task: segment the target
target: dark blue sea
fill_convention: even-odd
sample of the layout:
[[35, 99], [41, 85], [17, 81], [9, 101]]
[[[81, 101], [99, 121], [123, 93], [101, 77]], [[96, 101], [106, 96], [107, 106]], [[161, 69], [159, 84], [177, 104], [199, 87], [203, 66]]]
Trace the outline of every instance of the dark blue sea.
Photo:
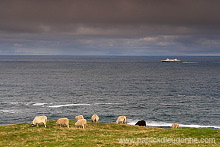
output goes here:
[[62, 117], [66, 117], [73, 120], [76, 115], [82, 114], [89, 121], [94, 112], [100, 116], [100, 122], [115, 122], [119, 115], [125, 115], [129, 124], [133, 124], [140, 120], [145, 120], [148, 126], [169, 127], [173, 123], [178, 123], [183, 127], [201, 127], [220, 128], [220, 57], [174, 57], [184, 61], [180, 63], [166, 63], [160, 62], [168, 57], [139, 57], [99, 56], [0, 56], [0, 125], [3, 125], [26, 122], [31, 123], [35, 116], [42, 115], [46, 115], [49, 120], [54, 120]]

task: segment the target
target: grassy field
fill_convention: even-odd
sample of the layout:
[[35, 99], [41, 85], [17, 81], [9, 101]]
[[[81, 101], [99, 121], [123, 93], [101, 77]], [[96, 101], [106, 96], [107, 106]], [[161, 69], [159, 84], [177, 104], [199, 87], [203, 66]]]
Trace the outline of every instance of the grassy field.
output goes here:
[[62, 127], [57, 127], [54, 125], [56, 121], [48, 121], [46, 129], [42, 124], [39, 128], [35, 127], [31, 127], [31, 125], [27, 123], [11, 125], [4, 126], [0, 126], [0, 147], [11, 146], [22, 146], [20, 147], [29, 146], [86, 146], [90, 147], [97, 146], [160, 146], [220, 146], [220, 129], [205, 129], [189, 128], [167, 129], [148, 127], [144, 127], [121, 124], [111, 123], [102, 123], [94, 124], [89, 122], [85, 129], [75, 128], [74, 125], [75, 121], [70, 121], [70, 128]]

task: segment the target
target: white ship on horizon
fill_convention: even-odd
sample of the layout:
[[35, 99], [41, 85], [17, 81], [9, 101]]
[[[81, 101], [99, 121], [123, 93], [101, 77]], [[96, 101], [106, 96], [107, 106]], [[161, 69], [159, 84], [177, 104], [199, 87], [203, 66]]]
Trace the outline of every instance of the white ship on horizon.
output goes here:
[[166, 60], [160, 60], [163, 62], [183, 62], [181, 60], [175, 59], [171, 59], [167, 58]]

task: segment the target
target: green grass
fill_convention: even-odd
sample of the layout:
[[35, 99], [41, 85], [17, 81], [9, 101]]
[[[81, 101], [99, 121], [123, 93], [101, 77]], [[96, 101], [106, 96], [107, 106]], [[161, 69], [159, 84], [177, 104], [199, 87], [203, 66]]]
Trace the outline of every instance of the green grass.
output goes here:
[[[57, 127], [54, 125], [56, 121], [48, 121], [46, 129], [42, 124], [39, 128], [30, 126], [32, 125], [27, 123], [11, 125], [4, 126], [0, 126], [0, 146], [14, 146], [18, 147], [31, 146], [31, 147], [36, 146], [86, 146], [90, 147], [97, 146], [110, 146], [114, 147], [121, 146], [220, 146], [220, 129], [209, 129], [189, 128], [167, 129], [158, 128], [150, 127], [143, 127], [128, 125], [112, 123], [100, 123], [96, 124], [92, 123], [87, 123], [86, 129], [76, 128], [74, 126], [75, 121], [70, 121], [70, 128], [62, 127]], [[192, 143], [188, 142], [184, 143], [178, 143], [180, 142], [172, 143], [173, 142], [166, 143], [146, 142], [146, 138], [163, 139], [167, 138], [171, 139], [192, 138], [200, 140], [203, 138], [214, 138], [215, 143]], [[127, 142], [133, 139], [134, 142]], [[121, 140], [124, 143], [120, 143]]]

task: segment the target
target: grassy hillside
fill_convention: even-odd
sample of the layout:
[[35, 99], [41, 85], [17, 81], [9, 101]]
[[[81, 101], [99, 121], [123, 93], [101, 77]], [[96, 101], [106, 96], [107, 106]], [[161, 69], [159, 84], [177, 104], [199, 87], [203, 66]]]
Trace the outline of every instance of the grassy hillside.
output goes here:
[[[88, 123], [86, 129], [75, 128], [74, 125], [75, 121], [70, 121], [70, 128], [62, 127], [58, 127], [54, 126], [56, 121], [48, 121], [47, 128], [44, 128], [44, 126], [36, 127], [31, 127], [31, 125], [27, 123], [4, 126], [0, 126], [0, 146], [32, 146], [86, 146], [90, 147], [95, 146], [154, 146], [183, 146], [220, 146], [220, 129], [207, 129], [187, 128], [171, 129], [167, 129], [148, 127], [144, 127], [128, 125], [121, 125], [113, 123], [97, 123], [99, 124]], [[205, 142], [211, 142], [215, 141], [215, 143], [204, 143]], [[198, 143], [198, 141], [202, 141], [203, 143]], [[210, 139], [207, 138], [214, 138]]]

